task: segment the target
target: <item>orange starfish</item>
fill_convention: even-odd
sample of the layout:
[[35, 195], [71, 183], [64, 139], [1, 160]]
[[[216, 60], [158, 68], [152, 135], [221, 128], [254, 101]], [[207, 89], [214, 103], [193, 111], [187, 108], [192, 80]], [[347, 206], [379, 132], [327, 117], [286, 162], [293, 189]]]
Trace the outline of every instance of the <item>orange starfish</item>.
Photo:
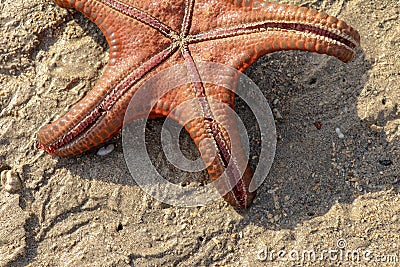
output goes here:
[[[186, 122], [187, 114], [177, 114], [174, 118], [185, 126], [198, 148], [212, 180], [217, 179], [226, 169], [230, 161], [235, 160], [228, 172], [229, 179], [219, 186], [233, 188], [223, 196], [232, 206], [239, 208], [247, 207], [252, 201], [256, 192], [249, 192], [249, 187], [252, 177], [252, 172], [248, 166], [242, 175], [239, 166], [248, 162], [242, 150], [233, 160], [231, 150], [233, 146], [241, 147], [241, 141], [237, 130], [236, 121], [229, 117], [215, 105], [210, 102], [212, 98], [233, 107], [235, 94], [221, 87], [202, 84], [196, 62], [203, 61], [216, 62], [243, 71], [259, 58], [267, 53], [283, 50], [304, 50], [334, 56], [345, 62], [350, 61], [353, 57], [360, 38], [358, 33], [346, 23], [322, 12], [306, 8], [267, 2], [260, 0], [125, 0], [54, 0], [60, 7], [74, 8], [83, 13], [98, 26], [105, 35], [110, 48], [110, 56], [108, 65], [103, 75], [91, 91], [62, 117], [41, 129], [38, 135], [39, 147], [53, 154], [64, 157], [80, 154], [108, 140], [121, 129], [125, 112], [132, 96], [144, 82], [162, 70], [177, 64], [185, 64], [192, 83], [173, 90], [157, 101], [151, 113], [151, 117], [166, 116], [182, 102], [192, 99], [198, 101], [202, 117]], [[236, 133], [228, 137], [227, 128], [234, 129], [229, 133]], [[136, 118], [142, 118], [139, 111]], [[149, 95], [149, 102], [153, 96]]]

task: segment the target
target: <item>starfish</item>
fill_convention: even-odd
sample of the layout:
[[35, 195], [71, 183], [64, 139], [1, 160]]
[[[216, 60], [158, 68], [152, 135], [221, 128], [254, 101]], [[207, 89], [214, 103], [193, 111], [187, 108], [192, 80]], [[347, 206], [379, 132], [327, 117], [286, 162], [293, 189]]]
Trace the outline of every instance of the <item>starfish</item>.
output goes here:
[[[80, 154], [101, 144], [115, 135], [122, 128], [124, 115], [131, 98], [143, 83], [166, 68], [179, 64], [184, 64], [191, 83], [171, 91], [156, 101], [150, 113], [150, 117], [164, 117], [169, 115], [173, 109], [188, 100], [197, 100], [200, 116], [188, 121], [186, 113], [193, 113], [188, 109], [172, 117], [184, 126], [198, 148], [211, 180], [216, 180], [226, 171], [227, 179], [217, 185], [217, 191], [222, 192], [229, 187], [228, 193], [222, 194], [226, 201], [236, 208], [244, 208], [250, 205], [255, 195], [249, 188], [252, 178], [252, 173], [242, 147], [235, 120], [228, 116], [219, 106], [212, 103], [212, 98], [233, 108], [234, 102], [234, 93], [220, 86], [210, 85], [202, 82], [196, 62], [204, 61], [220, 63], [242, 72], [259, 58], [268, 53], [284, 50], [301, 50], [334, 56], [346, 63], [353, 58], [360, 39], [358, 32], [343, 21], [322, 12], [307, 8], [255, 0], [54, 0], [58, 5], [65, 8], [74, 8], [82, 13], [95, 23], [106, 37], [110, 50], [109, 62], [102, 76], [91, 90], [63, 116], [54, 122], [41, 128], [38, 134], [38, 147], [52, 154], [63, 157]], [[239, 147], [239, 152], [232, 157], [232, 147]], [[135, 119], [139, 119], [144, 115], [138, 110]], [[156, 96], [148, 95], [149, 103]], [[240, 171], [241, 165], [245, 166], [244, 171]]]

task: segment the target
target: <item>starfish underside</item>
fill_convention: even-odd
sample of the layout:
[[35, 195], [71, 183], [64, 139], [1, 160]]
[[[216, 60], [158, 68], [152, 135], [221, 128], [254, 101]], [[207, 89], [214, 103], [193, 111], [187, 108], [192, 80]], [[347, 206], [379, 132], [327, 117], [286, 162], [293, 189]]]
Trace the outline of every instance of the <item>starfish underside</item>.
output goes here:
[[[191, 136], [199, 150], [211, 179], [216, 180], [226, 170], [228, 178], [217, 184], [217, 189], [222, 193], [227, 188], [233, 188], [223, 196], [233, 206], [239, 208], [247, 207], [253, 200], [255, 192], [248, 192], [253, 172], [247, 165], [247, 159], [243, 150], [236, 123], [224, 110], [223, 106], [227, 105], [233, 108], [235, 94], [222, 86], [202, 83], [197, 62], [204, 61], [219, 63], [243, 71], [262, 56], [268, 53], [284, 50], [302, 50], [335, 56], [346, 63], [353, 58], [360, 39], [358, 32], [344, 22], [322, 12], [307, 8], [260, 1], [242, 0], [230, 1], [226, 0], [210, 1], [180, 0], [176, 1], [148, 0], [137, 1], [129, 0], [54, 0], [60, 7], [74, 8], [83, 13], [99, 27], [104, 34], [110, 47], [110, 58], [105, 72], [90, 92], [63, 116], [53, 123], [42, 128], [38, 135], [39, 147], [52, 154], [64, 157], [77, 155], [97, 146], [114, 136], [122, 128], [124, 115], [131, 98], [142, 84], [161, 71], [178, 64], [185, 64], [190, 83], [176, 88], [157, 100], [155, 95], [148, 95], [148, 103], [152, 104], [151, 117], [170, 116], [184, 126]], [[187, 100], [196, 100], [196, 107], [177, 112], [170, 112]], [[221, 84], [236, 85], [237, 75], [228, 72], [221, 80]], [[131, 119], [141, 119], [145, 114], [145, 108], [138, 107]], [[239, 151], [232, 159], [232, 146]], [[160, 86], [166, 81], [159, 81]]]

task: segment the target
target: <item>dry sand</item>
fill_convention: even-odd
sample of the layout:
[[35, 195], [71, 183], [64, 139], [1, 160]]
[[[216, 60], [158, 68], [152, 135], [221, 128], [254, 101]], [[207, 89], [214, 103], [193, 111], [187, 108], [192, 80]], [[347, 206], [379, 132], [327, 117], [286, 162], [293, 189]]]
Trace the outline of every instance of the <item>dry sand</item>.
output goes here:
[[[276, 156], [270, 173], [249, 210], [238, 213], [222, 200], [204, 207], [192, 208], [179, 208], [168, 206], [146, 195], [132, 180], [125, 163], [120, 140], [116, 140], [116, 150], [102, 158], [94, 152], [72, 158], [58, 159], [35, 149], [35, 136], [39, 128], [59, 116], [92, 87], [107, 63], [108, 48], [104, 38], [97, 28], [80, 14], [56, 7], [50, 0], [0, 0], [0, 169], [3, 179], [0, 195], [0, 266], [191, 266], [198, 265], [229, 266], [400, 266], [400, 52], [400, 3], [394, 0], [297, 0], [280, 2], [299, 4], [325, 11], [347, 21], [360, 31], [362, 39], [362, 48], [351, 63], [345, 64], [327, 56], [298, 52], [278, 53], [264, 56], [245, 73], [258, 85], [269, 102], [283, 117], [275, 122], [279, 137]], [[171, 175], [158, 147], [152, 147], [152, 154], [159, 169]], [[161, 121], [150, 122], [150, 143], [156, 141]], [[188, 153], [195, 153], [195, 147], [186, 139], [184, 146]], [[271, 250], [291, 252], [277, 259], [277, 251], [270, 260]], [[317, 260], [308, 260], [308, 251], [315, 251]], [[304, 261], [291, 261], [297, 254], [306, 256]], [[345, 138], [339, 139], [334, 128], [340, 128]], [[202, 173], [186, 179], [203, 179], [207, 176]], [[323, 125], [319, 131], [314, 123]], [[324, 252], [324, 260], [318, 260]]]

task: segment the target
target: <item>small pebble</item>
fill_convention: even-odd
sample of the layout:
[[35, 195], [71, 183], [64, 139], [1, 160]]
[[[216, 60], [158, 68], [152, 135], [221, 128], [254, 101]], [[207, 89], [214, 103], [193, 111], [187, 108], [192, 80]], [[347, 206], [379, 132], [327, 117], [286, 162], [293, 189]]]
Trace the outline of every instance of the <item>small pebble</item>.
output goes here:
[[393, 162], [389, 159], [382, 159], [384, 160], [379, 160], [379, 163], [384, 166], [389, 166], [393, 164]]
[[220, 244], [220, 240], [219, 240], [215, 237], [213, 237], [212, 240], [218, 247]]
[[316, 121], [315, 123], [314, 121], [314, 125], [319, 131], [322, 127], [322, 122], [318, 121]]
[[274, 108], [273, 111], [275, 113], [275, 117], [278, 121], [279, 120], [283, 119], [283, 117], [278, 109]]
[[114, 144], [110, 144], [106, 146], [99, 149], [97, 153], [98, 156], [104, 156], [112, 152], [115, 148]]
[[21, 189], [22, 186], [21, 181], [18, 175], [15, 171], [11, 170], [3, 170], [5, 171], [1, 172], [0, 179], [1, 177], [1, 183], [4, 187], [5, 191], [10, 192], [8, 193], [14, 192], [20, 189]]
[[341, 131], [340, 128], [336, 128], [335, 130], [338, 135], [338, 136], [340, 139], [344, 139], [344, 135]]

